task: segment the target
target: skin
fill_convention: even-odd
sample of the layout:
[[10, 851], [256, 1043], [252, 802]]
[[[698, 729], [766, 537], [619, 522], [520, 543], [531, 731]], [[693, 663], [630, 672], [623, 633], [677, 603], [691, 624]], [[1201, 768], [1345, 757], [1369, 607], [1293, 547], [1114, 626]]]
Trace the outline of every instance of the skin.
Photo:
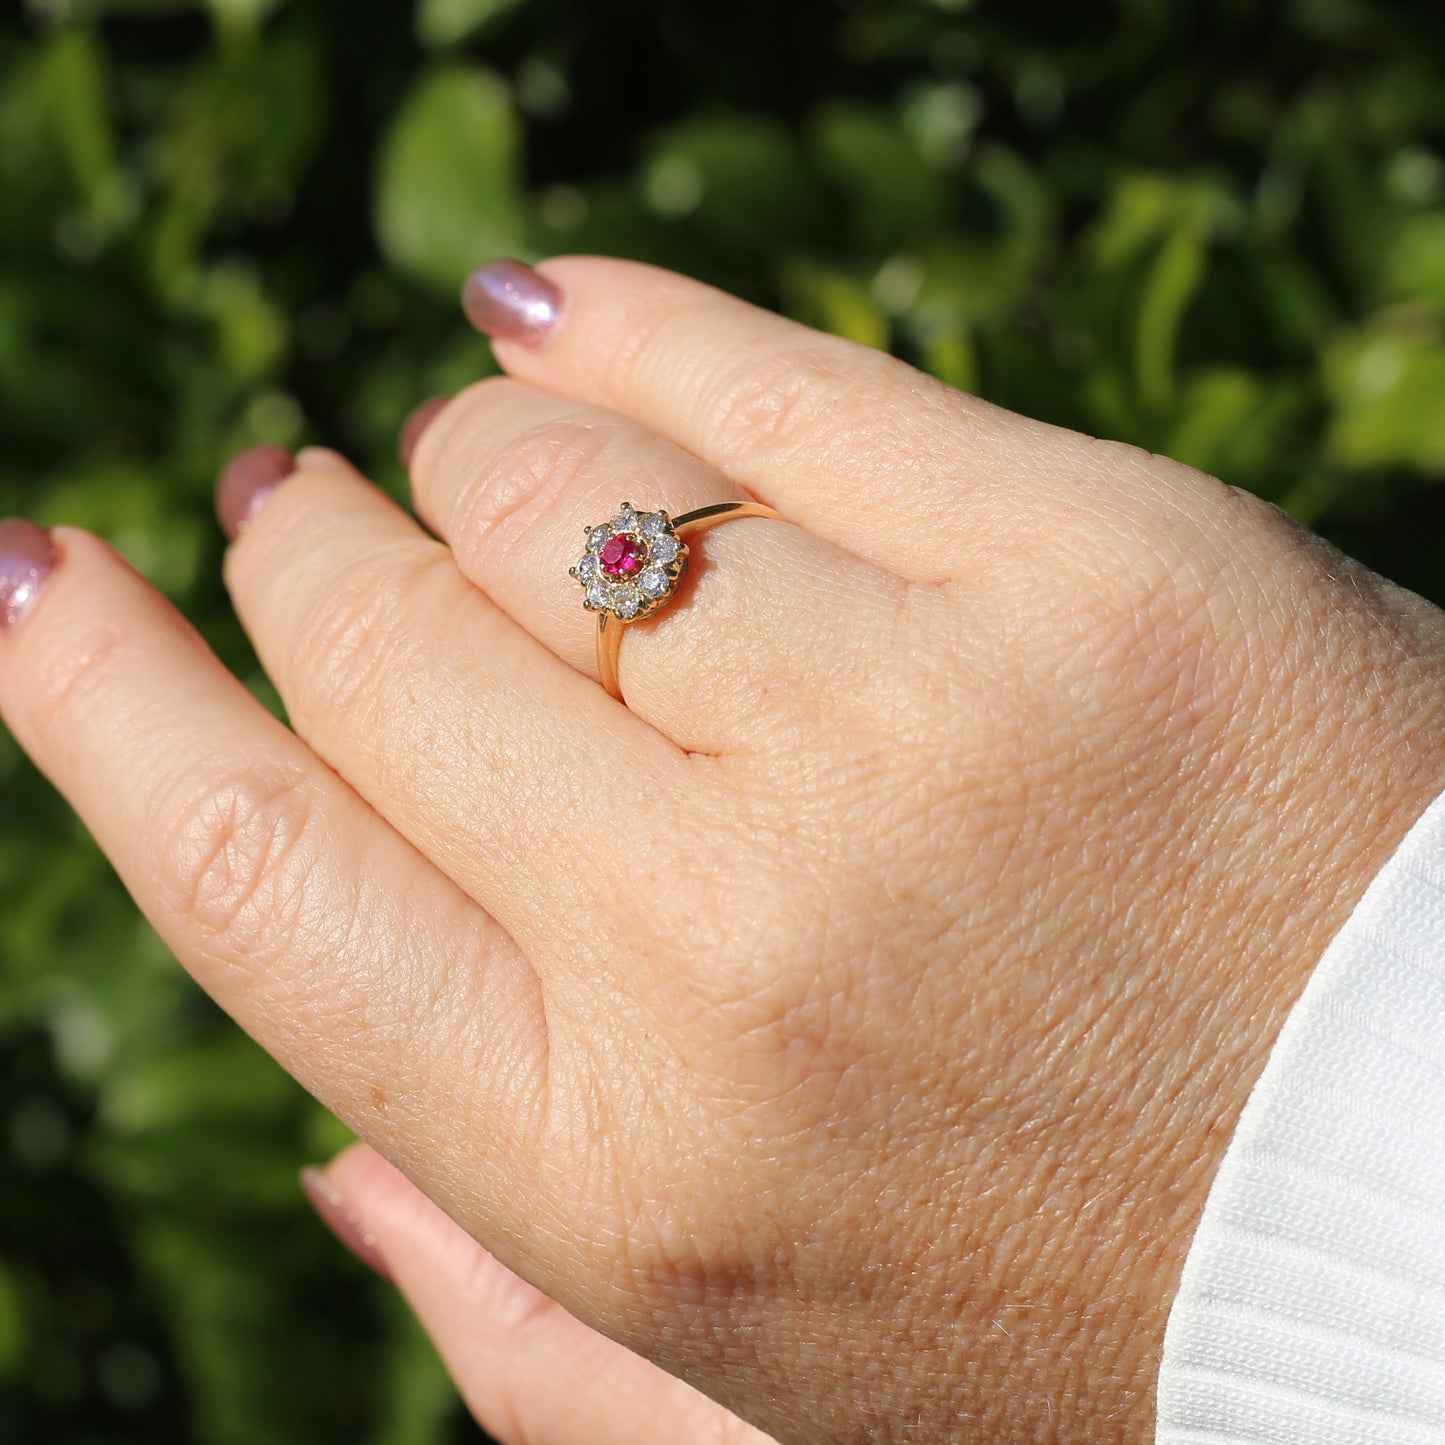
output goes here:
[[[1445, 615], [1349, 561], [1263, 503], [1174, 462], [1007, 414], [871, 351], [804, 329], [681, 278], [623, 262], [573, 257], [543, 266], [567, 300], [543, 343], [497, 345], [506, 372], [453, 399], [422, 436], [411, 463], [418, 525], [331, 451], [307, 452], [227, 554], [226, 583], [296, 729], [270, 719], [161, 599], [92, 536], [56, 528], [60, 565], [21, 625], [0, 641], [0, 711], [90, 826], [150, 919], [204, 988], [365, 1141], [330, 1172], [439, 1344], [475, 1413], [507, 1442], [597, 1439], [758, 1439], [722, 1407], [782, 1441], [1148, 1441], [1164, 1321], [1210, 1179], [1281, 1022], [1331, 936], [1445, 778]], [[623, 707], [596, 685], [592, 621], [566, 568], [621, 498], [673, 511], [751, 494], [790, 519], [733, 521], [706, 535], [684, 595], [622, 642]], [[555, 1351], [576, 1361], [577, 1392], [557, 1390]]]

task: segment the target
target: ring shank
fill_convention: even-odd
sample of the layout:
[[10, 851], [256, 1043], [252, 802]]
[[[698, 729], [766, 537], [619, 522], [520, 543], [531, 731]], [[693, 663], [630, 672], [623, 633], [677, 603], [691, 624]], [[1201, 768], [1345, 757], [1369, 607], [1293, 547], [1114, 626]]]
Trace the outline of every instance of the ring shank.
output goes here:
[[[677, 538], [683, 542], [725, 521], [756, 517], [782, 521], [787, 519], [770, 507], [756, 501], [739, 501], [718, 503], [688, 512], [672, 520], [672, 529]], [[598, 615], [597, 648], [597, 664], [602, 685], [613, 698], [623, 701], [618, 674], [620, 644], [623, 631], [627, 625], [607, 610]]]

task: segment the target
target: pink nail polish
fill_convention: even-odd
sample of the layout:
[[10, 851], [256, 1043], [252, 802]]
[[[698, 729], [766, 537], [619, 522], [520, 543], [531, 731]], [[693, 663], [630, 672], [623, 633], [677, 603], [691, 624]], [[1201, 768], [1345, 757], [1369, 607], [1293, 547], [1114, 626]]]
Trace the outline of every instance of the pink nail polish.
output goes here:
[[300, 1171], [301, 1184], [311, 1204], [327, 1227], [365, 1264], [386, 1280], [391, 1281], [392, 1277], [376, 1245], [375, 1236], [365, 1230], [354, 1213], [346, 1207], [342, 1196], [320, 1167], [308, 1165]]
[[536, 346], [543, 342], [558, 318], [562, 302], [562, 293], [558, 287], [531, 267], [519, 261], [503, 259], [490, 262], [469, 276], [463, 286], [462, 304], [467, 317], [478, 330], [494, 338]]
[[403, 465], [408, 466], [422, 436], [435, 418], [450, 401], [451, 397], [437, 397], [422, 403], [411, 412], [404, 424], [400, 435], [399, 454]]
[[0, 627], [12, 627], [20, 621], [57, 563], [57, 553], [47, 533], [30, 520], [16, 518], [0, 521]]
[[223, 469], [216, 488], [216, 509], [222, 527], [229, 539], [234, 541], [250, 522], [270, 493], [296, 469], [296, 460], [290, 452], [275, 446], [256, 446], [237, 454]]

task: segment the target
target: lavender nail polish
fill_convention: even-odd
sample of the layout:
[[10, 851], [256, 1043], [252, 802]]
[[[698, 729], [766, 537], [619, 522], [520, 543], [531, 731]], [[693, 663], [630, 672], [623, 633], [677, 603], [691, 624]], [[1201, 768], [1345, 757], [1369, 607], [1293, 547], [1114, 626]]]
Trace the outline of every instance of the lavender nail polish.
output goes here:
[[392, 1280], [391, 1275], [371, 1233], [365, 1230], [353, 1212], [346, 1207], [343, 1197], [319, 1167], [308, 1165], [300, 1171], [300, 1180], [310, 1203], [333, 1234], [363, 1262], [385, 1279]]
[[20, 621], [57, 563], [57, 554], [47, 533], [34, 523], [24, 519], [0, 519], [0, 627], [12, 627]]
[[519, 261], [503, 259], [490, 262], [469, 276], [462, 289], [462, 304], [467, 317], [478, 330], [494, 338], [536, 346], [543, 342], [559, 316], [563, 295], [558, 287], [531, 267]]
[[410, 414], [403, 425], [399, 442], [399, 453], [403, 466], [408, 466], [422, 436], [435, 418], [450, 401], [451, 397], [437, 397], [421, 403]]
[[229, 539], [235, 540], [252, 519], [270, 493], [296, 469], [296, 460], [289, 451], [275, 446], [257, 446], [238, 453], [221, 472], [216, 491], [216, 508], [221, 525]]

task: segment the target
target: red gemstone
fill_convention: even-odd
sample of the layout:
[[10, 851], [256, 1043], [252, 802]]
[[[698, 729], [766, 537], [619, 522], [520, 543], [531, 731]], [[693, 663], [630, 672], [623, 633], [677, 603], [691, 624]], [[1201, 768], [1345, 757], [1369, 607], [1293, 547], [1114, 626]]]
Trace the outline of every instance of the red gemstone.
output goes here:
[[634, 537], [625, 534], [611, 537], [603, 545], [598, 554], [599, 563], [603, 573], [610, 577], [631, 577], [642, 569], [644, 550], [641, 543]]

